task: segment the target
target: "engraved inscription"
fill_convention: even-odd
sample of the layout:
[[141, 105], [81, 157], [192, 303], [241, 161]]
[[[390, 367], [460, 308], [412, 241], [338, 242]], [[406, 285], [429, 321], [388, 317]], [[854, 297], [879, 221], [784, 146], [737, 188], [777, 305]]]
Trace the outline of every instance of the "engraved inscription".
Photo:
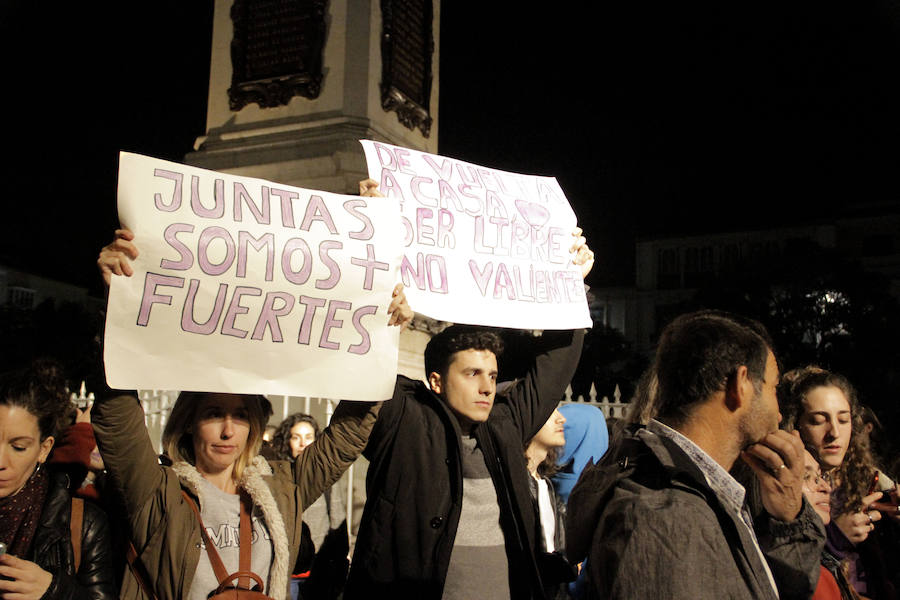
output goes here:
[[293, 96], [316, 98], [321, 91], [322, 75], [322, 55], [325, 39], [325, 10], [328, 0], [236, 0], [230, 11], [235, 30], [231, 47], [233, 74], [229, 97], [231, 109], [237, 110], [250, 103], [256, 103], [265, 108], [287, 104]]

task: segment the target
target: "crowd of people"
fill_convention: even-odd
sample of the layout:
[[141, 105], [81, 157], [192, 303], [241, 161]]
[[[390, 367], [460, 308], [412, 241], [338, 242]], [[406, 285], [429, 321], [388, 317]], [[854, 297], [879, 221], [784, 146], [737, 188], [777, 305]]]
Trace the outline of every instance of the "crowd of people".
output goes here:
[[[887, 468], [869, 448], [872, 428], [849, 380], [815, 365], [782, 372], [772, 341], [761, 323], [721, 312], [703, 311], [680, 316], [666, 327], [626, 418], [612, 421], [592, 404], [559, 404], [580, 357], [584, 331], [505, 331], [455, 324], [432, 336], [423, 354], [426, 382], [398, 375], [392, 397], [382, 402], [340, 402], [325, 428], [308, 414], [289, 415], [264, 442], [273, 407], [263, 395], [181, 392], [166, 422], [160, 455], [149, 438], [140, 404], [133, 394], [111, 394], [80, 410], [70, 406], [58, 370], [47, 362], [1, 377], [0, 384], [0, 595], [3, 600], [101, 599], [314, 598], [790, 598], [891, 600], [898, 598], [898, 492]], [[368, 460], [365, 504], [351, 549], [344, 499], [335, 483], [361, 455]], [[129, 275], [137, 251], [131, 233], [122, 229], [99, 257], [103, 276]], [[529, 357], [514, 379], [502, 379], [497, 363], [509, 343]], [[407, 326], [414, 313], [398, 285], [389, 308], [389, 325]], [[586, 276], [594, 255], [577, 229], [570, 251]]]

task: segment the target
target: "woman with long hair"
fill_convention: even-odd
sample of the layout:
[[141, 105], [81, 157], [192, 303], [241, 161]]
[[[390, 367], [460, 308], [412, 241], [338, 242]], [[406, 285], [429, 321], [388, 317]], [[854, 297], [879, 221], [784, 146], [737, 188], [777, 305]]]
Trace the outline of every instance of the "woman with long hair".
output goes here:
[[[128, 395], [98, 400], [91, 411], [95, 434], [111, 482], [123, 499], [136, 555], [135, 566], [125, 577], [120, 597], [129, 600], [155, 595], [160, 600], [205, 600], [218, 589], [234, 584], [227, 579], [240, 570], [246, 576], [237, 582], [243, 589], [252, 587], [276, 600], [288, 598], [290, 570], [296, 563], [302, 537], [302, 512], [336, 481], [364, 450], [381, 403], [341, 402], [318, 440], [292, 461], [267, 460], [259, 454], [265, 429], [273, 410], [265, 396], [184, 391], [177, 398], [163, 432], [163, 446], [171, 467], [159, 463], [144, 423], [144, 414], [137, 399]], [[131, 231], [119, 230], [113, 243], [104, 248], [97, 262], [107, 284], [112, 274], [129, 276], [133, 272], [128, 261], [138, 256]], [[389, 324], [404, 326], [413, 318], [401, 286], [396, 286], [389, 310]]]
[[41, 361], [28, 369], [0, 376], [0, 540], [6, 547], [0, 558], [0, 597], [22, 600], [50, 600], [83, 597], [98, 600], [115, 598], [116, 593], [108, 524], [105, 514], [96, 505], [78, 500], [74, 505], [68, 490], [69, 482], [65, 473], [52, 470], [47, 464], [52, 448], [72, 415], [72, 406], [66, 395], [58, 366]]
[[274, 455], [281, 460], [295, 460], [305, 448], [311, 445], [319, 435], [320, 429], [318, 422], [313, 416], [305, 413], [295, 413], [285, 417], [274, 431], [271, 444]]
[[834, 488], [831, 497], [831, 522], [826, 526], [828, 551], [844, 562], [848, 570], [848, 579], [860, 595], [871, 598], [896, 598], [895, 584], [885, 568], [883, 549], [873, 533], [883, 516], [878, 507], [888, 509], [892, 507], [876, 503], [882, 496], [882, 491], [874, 491], [879, 472], [869, 448], [868, 439], [864, 432], [860, 407], [855, 389], [844, 376], [815, 366], [808, 366], [785, 373], [779, 388], [780, 409], [784, 419], [783, 428], [798, 430], [804, 442], [814, 450], [824, 475]]
[[[294, 567], [291, 579], [291, 599], [312, 598], [324, 600], [338, 597], [345, 583], [348, 568], [349, 540], [346, 517], [345, 501], [339, 486], [331, 486], [304, 511], [304, 521], [308, 527], [314, 556], [302, 558]], [[285, 418], [278, 426], [272, 437], [272, 449], [276, 457], [281, 460], [294, 461], [315, 442], [321, 432], [318, 422], [311, 414], [295, 413]]]
[[217, 554], [228, 574], [239, 571], [242, 512], [249, 515], [251, 571], [258, 577], [257, 588], [276, 600], [287, 598], [289, 572], [296, 560], [302, 533], [301, 513], [349, 467], [363, 449], [380, 405], [371, 403], [341, 403], [336, 410], [331, 427], [324, 432], [320, 446], [297, 462], [267, 461], [259, 454], [264, 429], [273, 409], [264, 396], [214, 393], [181, 392], [163, 431], [163, 449], [172, 466], [160, 465], [144, 424], [144, 415], [138, 400], [130, 395], [98, 399], [91, 412], [96, 436], [112, 486], [123, 497], [132, 542], [141, 564], [125, 575], [121, 598], [140, 598], [153, 592], [161, 600], [171, 598], [204, 600], [223, 583], [215, 568]]

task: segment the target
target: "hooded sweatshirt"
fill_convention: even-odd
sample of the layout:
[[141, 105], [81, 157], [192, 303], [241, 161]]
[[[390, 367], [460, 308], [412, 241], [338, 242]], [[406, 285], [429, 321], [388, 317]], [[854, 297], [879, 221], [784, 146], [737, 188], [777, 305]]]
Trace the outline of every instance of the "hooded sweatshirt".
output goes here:
[[600, 407], [588, 404], [572, 403], [561, 406], [559, 410], [566, 419], [565, 427], [565, 445], [557, 463], [562, 469], [551, 477], [558, 495], [563, 504], [567, 503], [571, 491], [586, 465], [598, 461], [605, 453], [608, 447], [609, 439], [605, 417]]

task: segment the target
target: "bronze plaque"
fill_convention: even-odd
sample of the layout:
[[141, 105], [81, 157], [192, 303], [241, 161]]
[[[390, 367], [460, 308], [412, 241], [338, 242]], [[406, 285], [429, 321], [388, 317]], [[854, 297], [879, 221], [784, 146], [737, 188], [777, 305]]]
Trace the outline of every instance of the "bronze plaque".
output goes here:
[[325, 14], [328, 0], [235, 0], [231, 10], [234, 32], [231, 48], [233, 73], [229, 96], [230, 109], [236, 111], [253, 102], [264, 108], [288, 104], [293, 95], [316, 99], [321, 92], [322, 74], [322, 57], [326, 35]]
[[396, 111], [400, 122], [409, 129], [419, 129], [425, 137], [429, 137], [432, 120], [429, 112], [432, 80], [432, 57], [434, 50], [433, 29], [433, 8], [431, 0], [381, 0], [383, 30], [382, 35], [382, 74], [381, 91], [383, 109]]

